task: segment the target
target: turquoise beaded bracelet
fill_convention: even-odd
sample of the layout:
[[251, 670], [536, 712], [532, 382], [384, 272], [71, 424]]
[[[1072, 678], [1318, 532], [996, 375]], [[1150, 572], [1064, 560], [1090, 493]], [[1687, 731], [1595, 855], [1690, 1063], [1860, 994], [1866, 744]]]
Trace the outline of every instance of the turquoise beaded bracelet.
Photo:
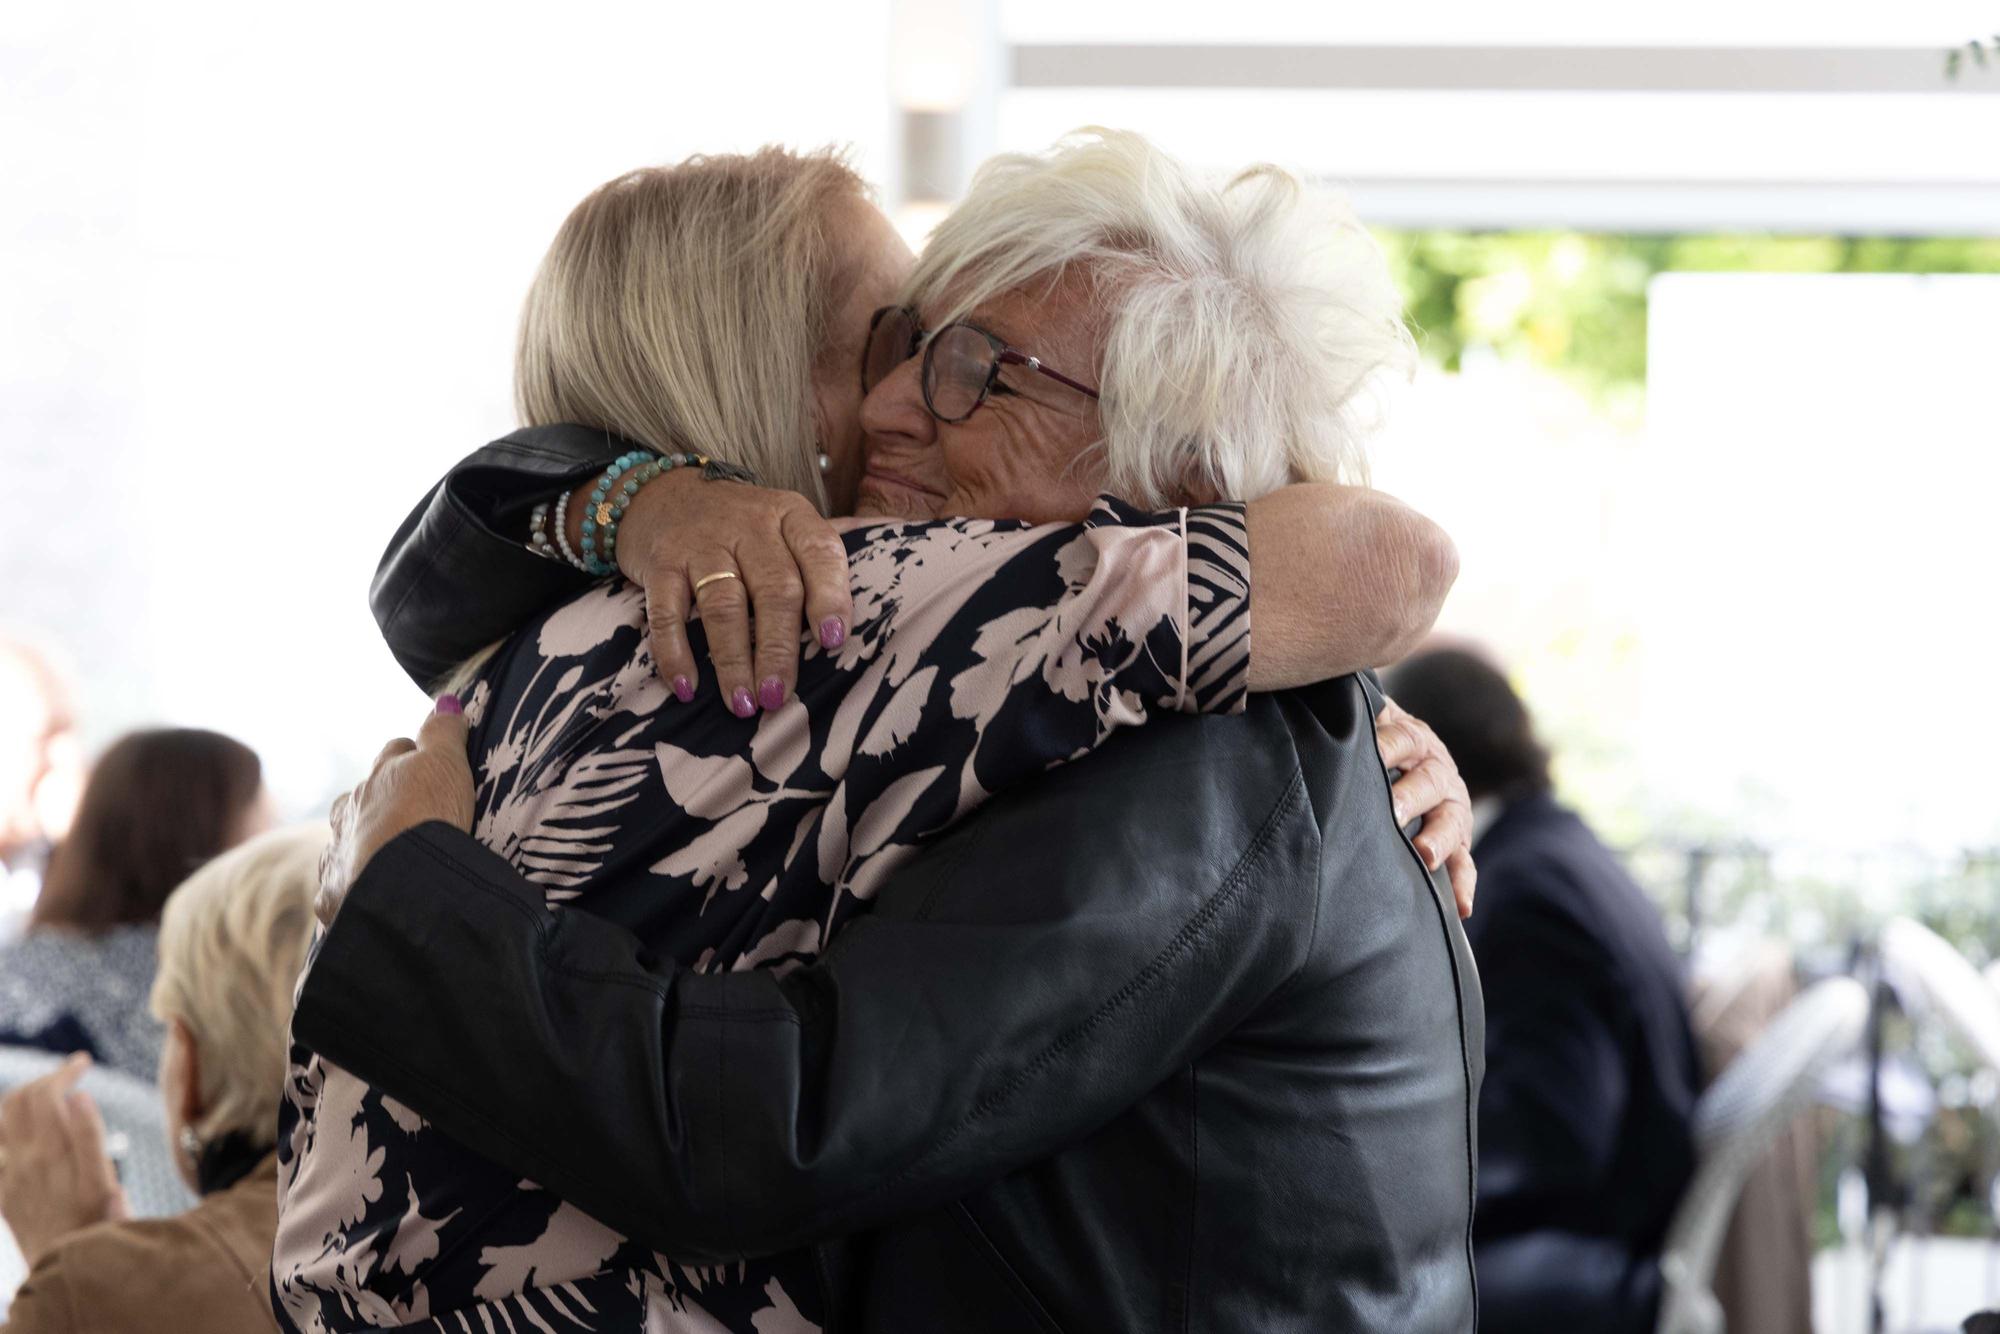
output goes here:
[[[678, 466], [708, 466], [708, 458], [694, 454], [656, 455], [647, 451], [633, 451], [608, 464], [589, 496], [581, 526], [582, 536], [579, 554], [585, 569], [594, 576], [604, 577], [616, 574], [616, 542], [618, 527], [633, 498], [648, 483]], [[618, 479], [628, 472], [632, 473], [621, 484]]]

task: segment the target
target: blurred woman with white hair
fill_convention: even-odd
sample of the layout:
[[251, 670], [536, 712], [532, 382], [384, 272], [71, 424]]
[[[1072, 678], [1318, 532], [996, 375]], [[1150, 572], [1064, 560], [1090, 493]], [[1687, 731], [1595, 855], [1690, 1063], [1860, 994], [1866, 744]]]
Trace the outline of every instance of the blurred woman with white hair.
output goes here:
[[264, 834], [208, 862], [171, 893], [162, 914], [151, 1008], [167, 1031], [159, 1072], [167, 1133], [182, 1175], [201, 1201], [179, 1217], [132, 1220], [105, 1146], [103, 1124], [89, 1096], [75, 1087], [90, 1061], [80, 1053], [56, 1072], [10, 1093], [0, 1105], [0, 1206], [31, 1269], [7, 1314], [6, 1334], [114, 1334], [125, 1331], [200, 1330], [207, 1334], [249, 1334], [273, 1329], [267, 1285], [268, 1255], [276, 1225], [275, 1134], [292, 997], [313, 929], [312, 903], [328, 831], [312, 825]]
[[[1241, 712], [1247, 693], [1303, 687], [1393, 658], [1429, 625], [1456, 569], [1448, 541], [1422, 518], [1357, 485], [1367, 382], [1409, 355], [1392, 284], [1364, 231], [1284, 174], [1266, 168], [1214, 187], [1133, 136], [1094, 132], [1043, 156], [989, 165], [916, 273], [886, 220], [850, 190], [815, 215], [845, 219], [820, 261], [831, 296], [764, 327], [757, 269], [776, 260], [795, 290], [802, 214], [782, 188], [748, 237], [689, 210], [686, 197], [767, 188], [786, 159], [716, 160], [612, 183], [573, 213], [531, 292], [516, 377], [523, 404], [578, 426], [523, 432], [447, 481], [400, 535], [377, 582], [376, 605], [406, 666], [470, 651], [500, 600], [529, 598], [568, 563], [636, 582], [583, 587], [456, 678], [471, 728], [468, 772], [456, 693], [443, 699], [418, 752], [392, 745], [383, 760], [438, 766], [431, 817], [470, 831], [537, 905], [616, 922], [655, 957], [703, 972], [808, 967], [922, 846], [991, 798], [1166, 712]], [[541, 1327], [589, 1310], [587, 1329], [813, 1327], [828, 1301], [810, 1254], [719, 1267], [630, 1231], [600, 1194], [544, 1189], [543, 1150], [510, 1153], [513, 1101], [623, 1098], [622, 1087], [516, 1089], [479, 1098], [478, 1126], [410, 1092], [484, 1068], [476, 1037], [435, 1053], [427, 1037], [457, 1022], [432, 999], [411, 1010], [409, 1058], [355, 1070], [340, 1020], [300, 1030], [275, 1280], [284, 1312], [305, 1331], [433, 1320]], [[771, 346], [793, 348], [776, 363], [815, 368], [809, 391], [819, 463], [815, 498], [745, 486], [742, 475], [793, 475], [808, 441], [726, 437], [713, 427]], [[543, 493], [515, 552], [491, 553], [465, 507], [493, 494], [498, 470], [561, 475], [577, 439], [623, 450], [571, 495]], [[396, 821], [376, 817], [397, 783], [384, 778], [336, 810], [340, 867], [363, 864]], [[1447, 803], [1446, 759], [1412, 750], [1411, 816]], [[714, 657], [719, 707], [696, 707], [687, 616], [692, 602]], [[676, 296], [668, 257], [719, 233], [736, 239]], [[647, 385], [680, 439], [615, 406], [606, 386]], [[392, 949], [412, 977], [445, 941], [419, 931]], [[829, 542], [813, 501], [841, 510], [849, 484], [858, 522]], [[1433, 865], [1463, 842], [1448, 814], [1424, 833]], [[502, 1042], [539, 1049], [541, 1030], [507, 1022]], [[649, 245], [646, 217], [670, 212], [672, 233]], [[801, 611], [814, 633], [799, 664]]]

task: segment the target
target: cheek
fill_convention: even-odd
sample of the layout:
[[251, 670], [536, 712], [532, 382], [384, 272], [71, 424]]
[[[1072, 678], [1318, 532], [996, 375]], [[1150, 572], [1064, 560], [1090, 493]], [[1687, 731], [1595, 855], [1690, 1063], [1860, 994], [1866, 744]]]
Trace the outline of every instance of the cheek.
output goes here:
[[1090, 442], [1075, 420], [1041, 415], [1017, 423], [1013, 436], [1000, 451], [1016, 516], [1039, 522], [1074, 522], [1086, 517], [1102, 483], [1102, 459], [1096, 452], [1085, 454]]
[[950, 499], [945, 512], [973, 517], [1022, 519], [1032, 522], [1074, 522], [1087, 515], [1094, 492], [1062, 472], [1072, 453], [1058, 451], [1026, 429], [1024, 424], [995, 414], [989, 420], [989, 429], [956, 431], [941, 441]]
[[[996, 459], [1005, 458], [1003, 447], [984, 432], [968, 430], [963, 427], [943, 427], [940, 431], [936, 454], [942, 470], [942, 484], [958, 505], [950, 512], [981, 517], [1005, 517], [1004, 512], [993, 508], [995, 503], [1008, 499], [1009, 484], [1003, 470], [996, 467]], [[977, 502], [977, 508], [964, 508], [970, 502]]]

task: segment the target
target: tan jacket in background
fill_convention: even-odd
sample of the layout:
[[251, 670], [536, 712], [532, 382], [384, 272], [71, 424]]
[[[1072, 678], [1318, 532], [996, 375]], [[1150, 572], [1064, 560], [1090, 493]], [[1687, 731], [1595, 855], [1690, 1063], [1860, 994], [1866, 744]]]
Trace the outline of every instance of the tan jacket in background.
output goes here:
[[274, 1153], [242, 1180], [178, 1216], [100, 1224], [63, 1239], [32, 1268], [8, 1311], [3, 1334], [108, 1334], [198, 1331], [202, 1334], [271, 1334], [276, 1329], [268, 1294], [268, 1267], [276, 1226], [276, 1158]]

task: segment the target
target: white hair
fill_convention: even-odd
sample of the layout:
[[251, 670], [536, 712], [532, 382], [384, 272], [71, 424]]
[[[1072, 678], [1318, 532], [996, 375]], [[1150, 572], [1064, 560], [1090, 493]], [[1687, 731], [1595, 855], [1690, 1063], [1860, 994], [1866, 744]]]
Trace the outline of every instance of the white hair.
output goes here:
[[189, 1029], [197, 1053], [204, 1113], [195, 1130], [204, 1140], [239, 1130], [261, 1144], [274, 1143], [285, 1068], [293, 995], [311, 939], [319, 860], [330, 836], [325, 825], [307, 825], [263, 834], [205, 863], [172, 892], [163, 908], [158, 939], [158, 965], [151, 996], [152, 1009], [161, 1022], [178, 1019]]
[[1254, 165], [1224, 182], [1206, 180], [1135, 133], [1089, 128], [1072, 133], [1046, 153], [998, 155], [979, 168], [967, 195], [932, 235], [911, 282], [911, 301], [940, 325], [1024, 285], [1079, 270], [1089, 277], [1106, 317], [1103, 363], [1097, 368], [1107, 488], [1136, 503], [1160, 507], [1193, 488], [1251, 500], [1291, 481], [1366, 480], [1365, 441], [1379, 418], [1371, 388], [1381, 372], [1409, 373], [1415, 346], [1401, 319], [1402, 300], [1379, 248], [1345, 205], [1276, 166]]

